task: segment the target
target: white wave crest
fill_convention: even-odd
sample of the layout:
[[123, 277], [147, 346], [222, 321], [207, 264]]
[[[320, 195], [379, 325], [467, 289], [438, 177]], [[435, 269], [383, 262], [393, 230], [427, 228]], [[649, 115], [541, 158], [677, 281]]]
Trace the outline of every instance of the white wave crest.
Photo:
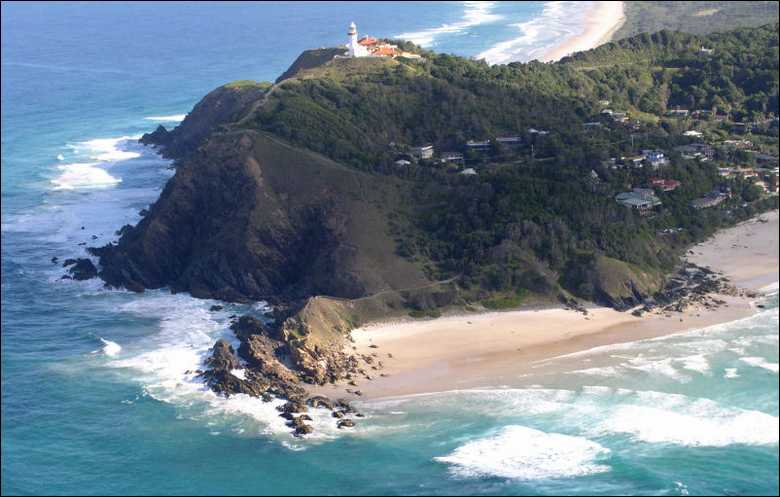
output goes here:
[[104, 188], [114, 186], [122, 180], [113, 176], [103, 169], [97, 167], [97, 163], [74, 163], [57, 166], [57, 169], [62, 172], [55, 178], [51, 180], [55, 190], [69, 190], [85, 188]]
[[515, 61], [524, 61], [531, 60], [542, 55], [562, 40], [582, 30], [584, 19], [583, 13], [585, 10], [580, 2], [551, 1], [545, 3], [542, 14], [536, 18], [529, 21], [510, 25], [520, 31], [519, 37], [501, 42], [476, 56], [477, 59], [483, 59], [490, 64], [500, 64]]
[[176, 115], [152, 116], [146, 117], [143, 119], [156, 122], [180, 122], [184, 120], [187, 114], [174, 114]]
[[106, 356], [113, 357], [117, 356], [121, 352], [122, 348], [120, 345], [113, 341], [107, 340], [103, 338], [98, 338], [103, 344], [102, 351]]
[[739, 360], [752, 366], [762, 368], [772, 372], [777, 373], [780, 369], [780, 365], [777, 363], [773, 363], [761, 357], [744, 357]]
[[597, 462], [608, 454], [609, 450], [597, 443], [584, 438], [554, 433], [547, 433], [519, 425], [504, 427], [498, 434], [462, 445], [446, 456], [433, 458], [438, 461], [450, 464], [452, 473], [461, 477], [496, 477], [531, 480], [581, 476], [609, 471], [610, 467]]
[[462, 20], [437, 27], [419, 31], [402, 33], [396, 36], [397, 38], [404, 39], [425, 47], [432, 45], [438, 35], [447, 34], [459, 33], [469, 28], [477, 25], [495, 22], [502, 18], [498, 15], [491, 13], [497, 2], [469, 1], [463, 3], [465, 8]]
[[661, 443], [688, 446], [713, 446], [720, 447], [735, 444], [758, 445], [774, 444], [778, 442], [778, 418], [762, 412], [726, 407], [707, 399], [692, 399], [686, 396], [656, 392], [636, 392], [636, 402], [620, 405], [610, 413], [608, 417], [595, 428], [595, 433], [621, 433], [628, 434], [639, 440], [650, 443]]
[[140, 157], [140, 153], [122, 149], [130, 143], [140, 138], [140, 134], [135, 136], [124, 136], [112, 138], [103, 138], [84, 141], [69, 145], [75, 152], [82, 154], [86, 154], [92, 159], [104, 162], [125, 160]]

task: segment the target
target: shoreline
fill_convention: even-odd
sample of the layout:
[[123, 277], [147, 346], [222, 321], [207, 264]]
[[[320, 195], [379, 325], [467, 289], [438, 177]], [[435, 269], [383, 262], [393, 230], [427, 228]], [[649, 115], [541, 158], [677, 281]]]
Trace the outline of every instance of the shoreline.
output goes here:
[[[354, 352], [375, 357], [385, 367], [374, 372], [372, 381], [362, 380], [355, 386], [339, 384], [311, 388], [312, 393], [362, 400], [428, 393], [455, 389], [523, 385], [529, 373], [559, 372], [565, 364], [546, 364], [551, 359], [600, 347], [687, 332], [748, 317], [757, 311], [753, 298], [745, 296], [716, 295], [724, 304], [714, 309], [695, 304], [682, 312], [657, 312], [641, 317], [603, 307], [590, 307], [587, 316], [572, 310], [556, 308], [450, 315], [435, 319], [421, 321], [409, 319], [373, 323], [352, 331]], [[778, 278], [778, 211], [772, 211], [717, 233], [709, 239], [691, 248], [685, 260], [720, 272], [742, 291], [760, 293], [770, 286], [774, 292]]]
[[568, 37], [559, 44], [546, 51], [539, 59], [542, 62], [554, 62], [573, 53], [592, 49], [609, 42], [626, 21], [624, 1], [596, 1], [585, 15], [584, 27], [581, 33]]

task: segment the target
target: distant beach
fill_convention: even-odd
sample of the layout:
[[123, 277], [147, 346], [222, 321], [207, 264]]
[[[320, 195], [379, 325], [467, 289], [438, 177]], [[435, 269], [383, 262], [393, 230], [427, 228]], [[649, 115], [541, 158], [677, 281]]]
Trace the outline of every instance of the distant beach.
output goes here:
[[615, 32], [622, 26], [625, 20], [625, 15], [623, 2], [598, 1], [590, 2], [568, 2], [553, 1], [545, 2], [541, 11], [529, 20], [510, 24], [516, 34], [513, 38], [500, 41], [474, 57], [478, 59], [483, 59], [490, 64], [504, 64], [517, 61], [522, 62], [533, 60], [548, 62], [555, 61], [574, 52], [588, 50], [610, 41]]
[[591, 49], [611, 41], [612, 37], [625, 21], [624, 3], [619, 1], [597, 1], [591, 6], [586, 14], [582, 32], [566, 39], [561, 44], [546, 52], [539, 60], [545, 62], [556, 61], [570, 54]]
[[[356, 386], [367, 399], [457, 389], [516, 384], [526, 373], [539, 372], [540, 362], [550, 358], [612, 344], [630, 342], [698, 329], [747, 317], [757, 310], [749, 297], [719, 296], [726, 304], [714, 309], [692, 306], [682, 313], [660, 314], [639, 318], [627, 313], [601, 307], [588, 309], [588, 315], [558, 308], [447, 316], [434, 320], [379, 323], [353, 331], [354, 345], [361, 354], [377, 353], [384, 363], [386, 376]], [[774, 211], [720, 232], [707, 241], [692, 248], [688, 261], [721, 272], [739, 288], [753, 292], [760, 292], [778, 281], [778, 212]], [[322, 386], [321, 393], [333, 395], [336, 388], [341, 394], [345, 386]]]

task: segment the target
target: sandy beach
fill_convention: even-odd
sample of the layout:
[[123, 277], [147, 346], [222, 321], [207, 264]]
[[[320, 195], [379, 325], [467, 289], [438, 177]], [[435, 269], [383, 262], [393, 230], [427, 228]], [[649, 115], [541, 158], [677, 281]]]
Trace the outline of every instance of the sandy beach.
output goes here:
[[582, 32], [566, 39], [542, 55], [539, 59], [544, 62], [553, 62], [573, 53], [588, 50], [609, 42], [614, 34], [622, 25], [625, 20], [624, 7], [623, 2], [617, 1], [595, 1], [586, 14], [586, 19]]
[[[456, 389], [506, 385], [521, 385], [525, 374], [545, 367], [544, 360], [605, 345], [628, 342], [696, 329], [749, 316], [756, 311], [750, 298], [735, 296], [717, 296], [727, 304], [714, 309], [692, 306], [682, 313], [658, 313], [637, 317], [629, 313], [601, 307], [590, 308], [587, 315], [559, 308], [524, 310], [448, 316], [430, 320], [408, 320], [375, 324], [354, 330], [352, 335], [356, 352], [375, 355], [384, 365], [383, 371], [371, 371], [374, 380], [361, 380], [357, 387], [341, 385], [320, 387], [317, 391], [326, 395], [351, 397], [346, 390], [360, 390], [365, 399]], [[689, 261], [723, 273], [736, 287], [756, 292], [778, 281], [778, 212], [774, 211], [718, 233], [709, 240], [692, 248], [688, 256]]]

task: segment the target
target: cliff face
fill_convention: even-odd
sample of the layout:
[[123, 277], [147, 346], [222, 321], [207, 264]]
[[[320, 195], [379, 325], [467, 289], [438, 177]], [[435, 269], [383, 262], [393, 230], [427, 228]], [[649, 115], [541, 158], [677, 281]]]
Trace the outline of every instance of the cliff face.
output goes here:
[[[387, 216], [403, 203], [403, 189], [400, 181], [357, 172], [317, 155], [290, 146], [268, 135], [245, 130], [213, 134], [194, 152], [178, 162], [177, 171], [147, 215], [136, 227], [126, 227], [118, 244], [96, 249], [102, 268], [101, 275], [108, 284], [138, 290], [168, 286], [175, 291], [188, 291], [195, 296], [241, 301], [269, 298], [296, 299], [321, 294], [351, 299], [384, 290], [424, 285], [426, 278], [416, 266], [395, 254], [395, 244], [388, 234]], [[204, 129], [194, 125], [188, 129]]]
[[210, 133], [229, 123], [235, 122], [257, 102], [262, 100], [266, 92], [267, 86], [251, 82], [238, 82], [219, 87], [208, 94], [200, 101], [177, 127], [170, 131], [160, 126], [152, 133], [144, 135], [140, 140], [143, 144], [161, 146], [164, 156], [172, 158], [179, 158], [194, 152]]

